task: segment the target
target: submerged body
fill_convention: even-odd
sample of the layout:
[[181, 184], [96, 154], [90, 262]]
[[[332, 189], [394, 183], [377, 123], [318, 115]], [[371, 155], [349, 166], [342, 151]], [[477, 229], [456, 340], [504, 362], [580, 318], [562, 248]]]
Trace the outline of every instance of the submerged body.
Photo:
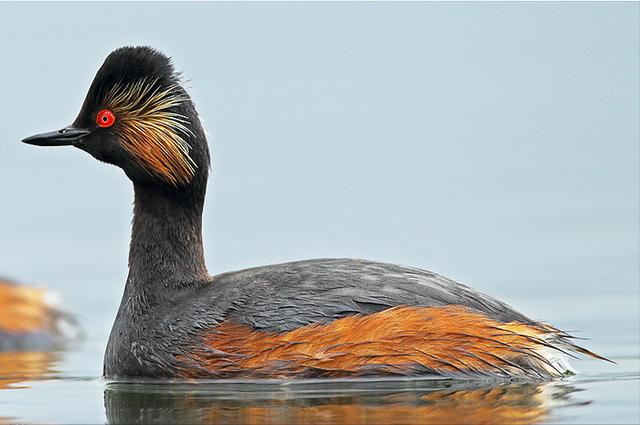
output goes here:
[[168, 58], [150, 47], [126, 48], [111, 53], [97, 74], [74, 125], [59, 131], [33, 136], [23, 141], [35, 145], [72, 145], [86, 151], [98, 159], [121, 167], [134, 184], [135, 202], [127, 284], [105, 354], [104, 374], [107, 378], [154, 377], [200, 378], [276, 378], [343, 377], [388, 375], [549, 379], [572, 373], [565, 356], [573, 351], [598, 357], [572, 343], [569, 335], [548, 325], [533, 321], [501, 302], [434, 273], [413, 268], [353, 259], [328, 259], [303, 261], [255, 268], [210, 277], [205, 266], [202, 242], [202, 215], [210, 160], [206, 139], [194, 106]]

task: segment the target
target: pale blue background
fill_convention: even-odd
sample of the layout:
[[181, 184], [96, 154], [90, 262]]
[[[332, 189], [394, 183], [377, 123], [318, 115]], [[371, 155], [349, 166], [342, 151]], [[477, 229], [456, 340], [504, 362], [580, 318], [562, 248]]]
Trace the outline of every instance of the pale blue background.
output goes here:
[[[72, 4], [0, 4], [0, 85], [0, 273], [58, 290], [69, 309], [77, 313], [87, 328], [88, 339], [80, 352], [70, 354], [62, 369], [75, 376], [99, 376], [105, 340], [125, 281], [132, 193], [129, 183], [119, 169], [101, 164], [75, 149], [40, 149], [20, 144], [19, 139], [36, 132], [57, 129], [73, 121], [97, 68], [111, 49], [128, 44], [149, 44], [172, 56], [187, 80], [208, 133], [214, 160], [205, 213], [205, 248], [211, 273], [250, 266], [310, 257], [343, 256], [368, 258], [433, 269], [505, 300], [532, 316], [594, 338], [589, 346], [611, 356], [638, 356], [639, 262], [639, 3], [361, 4]], [[55, 417], [75, 421], [86, 416]]]

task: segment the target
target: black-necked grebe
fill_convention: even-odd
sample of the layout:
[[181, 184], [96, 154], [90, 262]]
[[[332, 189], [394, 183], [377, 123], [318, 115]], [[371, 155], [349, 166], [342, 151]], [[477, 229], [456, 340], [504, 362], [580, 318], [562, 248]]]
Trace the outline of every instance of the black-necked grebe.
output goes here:
[[14, 351], [27, 352], [34, 352], [61, 347], [78, 336], [78, 329], [74, 318], [58, 308], [55, 294], [44, 289], [18, 284], [7, 279], [0, 279], [0, 352]]
[[195, 108], [169, 58], [149, 47], [123, 47], [111, 53], [97, 73], [74, 125], [54, 132], [29, 137], [23, 142], [43, 146], [74, 145], [100, 160], [121, 167], [134, 184], [135, 201], [128, 276], [121, 304], [105, 352], [104, 375], [108, 378], [143, 377], [226, 378], [292, 378], [397, 375], [429, 375], [467, 378], [472, 377], [549, 379], [571, 373], [565, 355], [574, 352], [600, 357], [574, 344], [568, 334], [546, 324], [533, 321], [502, 302], [430, 271], [356, 259], [319, 259], [259, 267], [210, 277], [204, 263], [201, 223], [210, 159], [206, 139]]

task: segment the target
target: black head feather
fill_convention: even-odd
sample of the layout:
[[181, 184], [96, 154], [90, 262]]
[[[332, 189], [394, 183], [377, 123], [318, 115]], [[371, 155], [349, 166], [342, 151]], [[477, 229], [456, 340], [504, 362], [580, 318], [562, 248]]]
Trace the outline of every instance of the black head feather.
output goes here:
[[[122, 47], [109, 54], [93, 80], [80, 112], [74, 123], [75, 127], [92, 129], [92, 134], [75, 145], [100, 160], [120, 166], [135, 183], [172, 186], [179, 189], [189, 186], [201, 186], [206, 184], [210, 158], [205, 136], [194, 105], [181, 83], [180, 74], [176, 72], [170, 58], [157, 50], [147, 46], [135, 47]], [[96, 126], [96, 116], [103, 109], [112, 109], [121, 107], [121, 115], [116, 114], [116, 124], [107, 130]], [[159, 122], [165, 126], [165, 136], [175, 139], [168, 150], [160, 146], [162, 137], [148, 137]], [[118, 95], [124, 95], [127, 105], [113, 105], [108, 102]], [[150, 116], [140, 112], [145, 104], [155, 113]], [[153, 108], [158, 99], [164, 102], [159, 111]], [[158, 95], [167, 92], [165, 97]]]

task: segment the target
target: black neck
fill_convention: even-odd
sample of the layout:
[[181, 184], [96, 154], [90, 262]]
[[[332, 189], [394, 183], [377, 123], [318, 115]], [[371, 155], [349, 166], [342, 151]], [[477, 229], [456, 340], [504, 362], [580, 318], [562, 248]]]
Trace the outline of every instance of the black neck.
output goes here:
[[129, 274], [126, 291], [133, 291], [141, 295], [163, 298], [163, 293], [170, 297], [178, 291], [191, 289], [208, 281], [209, 277], [205, 264], [202, 237], [202, 215], [204, 200], [204, 193], [180, 192], [153, 186], [134, 185], [135, 196], [133, 225], [129, 257]]

